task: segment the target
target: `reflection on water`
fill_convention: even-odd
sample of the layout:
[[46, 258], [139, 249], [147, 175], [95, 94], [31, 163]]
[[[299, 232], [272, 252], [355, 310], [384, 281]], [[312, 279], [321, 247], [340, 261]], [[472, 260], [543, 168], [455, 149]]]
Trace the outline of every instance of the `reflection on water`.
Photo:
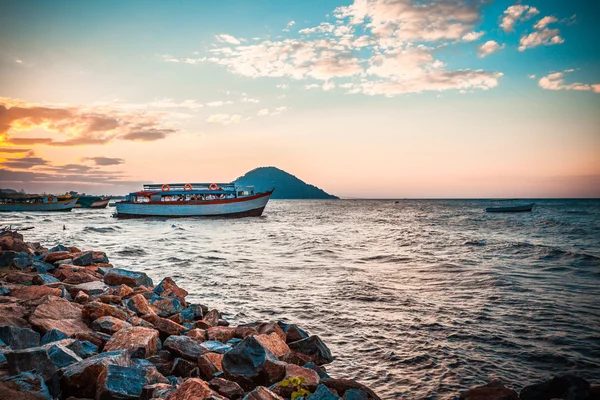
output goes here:
[[145, 271], [157, 281], [168, 274], [189, 291], [191, 300], [217, 307], [235, 322], [282, 319], [293, 321], [322, 337], [338, 358], [328, 369], [332, 375], [353, 377], [373, 387], [385, 398], [452, 398], [458, 390], [496, 377], [519, 387], [558, 373], [572, 372], [599, 384], [600, 368], [600, 201], [540, 201], [532, 214], [485, 214], [485, 201], [371, 201], [270, 201], [263, 217], [234, 220], [119, 220], [109, 217], [114, 210], [75, 210], [69, 214], [0, 214], [0, 224], [36, 225], [26, 238], [52, 245], [58, 242], [106, 251], [115, 266]]

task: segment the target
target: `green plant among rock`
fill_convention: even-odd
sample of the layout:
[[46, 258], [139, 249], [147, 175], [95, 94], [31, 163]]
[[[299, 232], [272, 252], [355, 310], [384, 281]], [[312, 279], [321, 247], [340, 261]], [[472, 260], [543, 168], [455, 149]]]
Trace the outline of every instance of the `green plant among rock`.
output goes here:
[[303, 386], [306, 382], [305, 378], [300, 376], [301, 377], [291, 377], [280, 382], [278, 385], [282, 387], [291, 387], [292, 391], [291, 396], [291, 400], [294, 400], [302, 398], [311, 394], [311, 392], [305, 389]]

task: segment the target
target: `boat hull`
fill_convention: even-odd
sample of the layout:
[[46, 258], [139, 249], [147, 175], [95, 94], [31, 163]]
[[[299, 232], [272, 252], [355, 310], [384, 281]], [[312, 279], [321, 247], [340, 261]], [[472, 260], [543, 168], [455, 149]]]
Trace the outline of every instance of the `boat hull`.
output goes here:
[[530, 204], [526, 205], [519, 206], [503, 207], [495, 207], [485, 208], [486, 212], [495, 213], [505, 213], [526, 212], [531, 212], [533, 208], [534, 204]]
[[35, 203], [31, 204], [27, 203], [20, 203], [0, 204], [0, 212], [39, 212], [62, 211], [69, 212], [75, 205], [77, 201], [77, 197], [76, 199], [62, 200], [52, 203]]
[[261, 216], [266, 205], [273, 191], [245, 198], [237, 199], [191, 202], [156, 202], [142, 203], [120, 202], [116, 203], [116, 217], [121, 218], [169, 217], [167, 218], [186, 217], [219, 217], [236, 218]]

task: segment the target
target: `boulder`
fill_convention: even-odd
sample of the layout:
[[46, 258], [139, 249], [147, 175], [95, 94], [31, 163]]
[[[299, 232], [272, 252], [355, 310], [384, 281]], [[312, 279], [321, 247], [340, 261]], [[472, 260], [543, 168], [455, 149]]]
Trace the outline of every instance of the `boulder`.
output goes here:
[[42, 285], [61, 282], [60, 281], [60, 280], [49, 274], [44, 273], [33, 277], [32, 282], [35, 285]]
[[55, 266], [51, 264], [39, 260], [35, 260], [32, 265], [36, 272], [41, 273], [47, 273], [51, 272], [55, 270]]
[[174, 359], [173, 355], [169, 351], [165, 350], [159, 350], [155, 356], [148, 357], [147, 361], [151, 362], [157, 369], [161, 374], [166, 375], [170, 375]]
[[258, 335], [259, 333], [253, 325], [240, 325], [236, 327], [235, 328], [235, 335], [233, 335], [237, 338], [243, 339], [249, 336], [254, 335]]
[[131, 310], [140, 316], [148, 314], [154, 314], [154, 311], [147, 299], [141, 294], [137, 294], [125, 300], [124, 303], [127, 307], [127, 308]]
[[153, 282], [145, 273], [141, 272], [137, 272], [120, 269], [113, 268], [104, 275], [104, 282], [109, 285], [119, 285], [124, 284], [131, 287], [145, 286], [149, 287], [153, 287]]
[[15, 268], [22, 270], [26, 269], [32, 266], [34, 261], [34, 259], [32, 255], [28, 253], [22, 252], [16, 254], [16, 255], [12, 260], [11, 264], [10, 265]]
[[169, 380], [166, 378], [158, 371], [156, 366], [151, 362], [145, 359], [137, 358], [131, 359], [131, 366], [142, 369], [145, 375], [145, 384], [148, 385], [160, 383], [169, 383]]
[[199, 371], [196, 363], [186, 360], [182, 358], [175, 358], [171, 366], [170, 375], [183, 378], [194, 377], [199, 377]]
[[39, 346], [40, 338], [40, 334], [30, 329], [11, 326], [0, 326], [0, 340], [3, 342], [13, 350], [19, 350]]
[[225, 354], [233, 348], [231, 346], [215, 341], [206, 341], [201, 343], [201, 346], [207, 349], [208, 351], [217, 353], [221, 354]]
[[203, 380], [196, 378], [189, 378], [180, 385], [172, 392], [168, 395], [167, 400], [204, 400], [209, 399], [213, 396], [213, 392], [207, 383]]
[[73, 335], [73, 337], [83, 343], [83, 342], [87, 341], [91, 343], [99, 349], [103, 347], [111, 338], [111, 336], [103, 333], [90, 330], [90, 332], [84, 333], [77, 333]]
[[201, 305], [194, 304], [190, 304], [187, 308], [182, 311], [181, 314], [182, 319], [183, 319], [187, 321], [194, 321], [201, 320], [203, 317], [203, 309]]
[[65, 339], [67, 339], [69, 336], [63, 332], [57, 329], [50, 329], [45, 333], [41, 339], [40, 344], [43, 345], [53, 342], [59, 341]]
[[134, 292], [133, 289], [126, 285], [120, 285], [118, 289], [116, 290], [115, 295], [117, 295], [123, 298], [133, 293]]
[[37, 299], [41, 299], [43, 297], [48, 295], [53, 296], [60, 296], [61, 292], [59, 288], [53, 288], [46, 286], [26, 286], [16, 289], [11, 292], [11, 296], [19, 299], [25, 301]]
[[[0, 326], [11, 326], [23, 328], [30, 328], [31, 326], [25, 318], [28, 314], [28, 310], [24, 307], [16, 305], [17, 304], [11, 302], [6, 304], [0, 304]], [[9, 298], [14, 300], [14, 302], [18, 300], [14, 298]], [[2, 299], [7, 299], [7, 297], [2, 297]]]
[[69, 290], [71, 294], [81, 291], [85, 293], [90, 296], [100, 295], [105, 293], [109, 288], [106, 284], [101, 281], [92, 281], [83, 283], [79, 284], [76, 284]]
[[214, 309], [205, 314], [202, 320], [201, 321], [206, 325], [206, 329], [210, 327], [216, 326], [218, 325], [218, 321], [220, 318], [220, 313], [215, 309]]
[[44, 262], [52, 264], [56, 262], [61, 260], [70, 259], [72, 254], [68, 251], [54, 251], [56, 252], [51, 252], [46, 255], [43, 260]]
[[[63, 345], [58, 342], [54, 342], [49, 344], [46, 348], [49, 357], [53, 363], [57, 368], [63, 368], [71, 364], [83, 360], [74, 351]], [[77, 343], [77, 340], [72, 342]]]
[[344, 395], [347, 390], [352, 389], [356, 389], [361, 390], [368, 394], [369, 398], [376, 400], [380, 400], [379, 396], [372, 390], [366, 386], [362, 384], [351, 379], [343, 379], [321, 378], [319, 386], [324, 385], [331, 389], [335, 390], [339, 395]]
[[173, 297], [168, 297], [164, 298], [161, 298], [151, 302], [152, 305], [157, 315], [166, 318], [174, 315], [179, 313], [184, 310], [181, 302], [177, 298]]
[[188, 329], [172, 321], [164, 318], [162, 318], [155, 314], [145, 314], [142, 318], [147, 321], [154, 325], [156, 329], [160, 332], [162, 337], [166, 339], [169, 335], [180, 335]]
[[79, 271], [71, 269], [72, 270], [63, 270], [59, 272], [55, 272], [55, 275], [65, 283], [67, 284], [76, 285], [92, 282], [99, 281], [99, 279], [86, 271]]
[[258, 325], [255, 327], [259, 334], [268, 334], [275, 333], [279, 336], [281, 340], [285, 342], [286, 340], [286, 335], [283, 331], [282, 328], [276, 323], [270, 322], [268, 323], [262, 323]]
[[270, 390], [263, 386], [259, 386], [244, 396], [242, 400], [284, 400], [283, 398]]
[[89, 295], [83, 292], [84, 291], [79, 291], [75, 296], [74, 301], [79, 304], [85, 304], [89, 302]]
[[143, 387], [141, 397], [140, 395], [140, 400], [163, 399], [167, 397], [169, 393], [173, 391], [175, 388], [169, 384], [159, 383], [157, 384], [147, 385]]
[[80, 266], [87, 266], [92, 264], [93, 263], [93, 259], [92, 252], [90, 251], [85, 251], [87, 252], [72, 253], [71, 257], [73, 261], [73, 265]]
[[0, 249], [5, 251], [24, 252], [32, 254], [33, 250], [29, 248], [29, 246], [20, 238], [8, 235], [0, 236]]
[[325, 369], [326, 368], [317, 364], [313, 362], [309, 362], [305, 364], [302, 367], [314, 370], [319, 376], [322, 379], [326, 378], [330, 378]]
[[296, 351], [309, 357], [311, 362], [312, 361], [319, 365], [327, 364], [332, 362], [333, 358], [329, 349], [321, 339], [318, 336], [314, 335], [304, 339], [289, 343], [288, 345], [290, 349]]
[[88, 333], [93, 331], [84, 323], [80, 306], [62, 298], [54, 297], [49, 297], [45, 302], [41, 304], [35, 309], [30, 318], [30, 323], [37, 329], [42, 332], [46, 332], [53, 329], [61, 331], [70, 336], [79, 333]]
[[186, 336], [187, 336], [199, 342], [202, 342], [207, 340], [207, 334], [205, 330], [194, 328], [196, 329], [191, 329], [190, 331], [186, 332]]
[[285, 342], [285, 335], [283, 339], [277, 332], [274, 332], [270, 334], [263, 334], [254, 336], [260, 343], [272, 352], [275, 356], [279, 358], [291, 352], [290, 348], [288, 346]]
[[68, 366], [62, 370], [62, 375], [60, 379], [60, 384], [64, 398], [71, 396], [86, 398], [94, 398], [98, 385], [98, 378], [102, 375], [109, 365], [126, 366], [130, 364], [130, 359], [128, 353], [124, 351], [110, 351], [93, 356]]
[[47, 251], [47, 253], [64, 252], [69, 252], [71, 251], [70, 248], [65, 246], [61, 244], [57, 244], [57, 245], [51, 248]]
[[202, 377], [205, 379], [210, 380], [216, 374], [222, 371], [222, 361], [223, 355], [221, 354], [208, 352], [200, 356], [197, 361], [198, 366], [201, 378]]
[[166, 276], [153, 290], [153, 292], [162, 297], [173, 296], [177, 298], [181, 303], [185, 308], [186, 306], [185, 297], [189, 294], [187, 291], [181, 288], [176, 285], [172, 278]]
[[135, 367], [115, 365], [109, 365], [102, 370], [98, 378], [97, 383], [96, 399], [101, 400], [111, 400], [116, 399], [123, 400], [130, 399], [132, 400], [137, 399], [141, 396], [143, 387], [146, 383], [146, 374], [143, 369]]
[[91, 326], [93, 330], [105, 333], [111, 335], [124, 328], [128, 328], [132, 325], [122, 320], [110, 316], [106, 316], [97, 319], [93, 321]]
[[319, 385], [318, 385], [314, 393], [305, 398], [308, 400], [341, 400], [341, 398], [330, 390], [327, 386], [321, 384]]
[[461, 400], [517, 400], [520, 398], [515, 391], [507, 388], [498, 381], [493, 381], [485, 385], [472, 388], [466, 391], [461, 392], [459, 398]]
[[368, 394], [364, 391], [357, 389], [348, 389], [344, 394], [343, 399], [346, 400], [369, 400], [369, 398]]
[[93, 263], [98, 264], [108, 264], [109, 260], [106, 254], [106, 253], [99, 251], [92, 251], [92, 255]]
[[219, 326], [211, 327], [207, 330], [207, 335], [209, 340], [225, 343], [233, 338], [234, 338], [236, 332], [236, 328], [225, 327]]
[[244, 394], [244, 390], [236, 383], [232, 381], [227, 380], [223, 378], [213, 378], [209, 383], [210, 388], [229, 399], [234, 400], [241, 398]]
[[33, 279], [36, 275], [35, 274], [20, 272], [11, 272], [7, 274], [6, 274], [4, 278], [6, 282], [24, 285], [27, 284], [31, 284]]
[[581, 399], [587, 399], [590, 391], [590, 384], [585, 379], [572, 375], [564, 375], [562, 376], [556, 376], [545, 382], [524, 387], [519, 394], [519, 399], [523, 400], [570, 399], [576, 400]]
[[272, 352], [264, 346], [254, 337], [250, 336], [245, 339], [238, 345], [223, 356], [222, 363], [223, 370], [227, 379], [233, 380], [248, 390], [256, 385], [270, 385], [281, 380], [285, 374], [285, 364], [279, 361]]
[[315, 389], [319, 382], [320, 378], [318, 374], [314, 370], [307, 368], [302, 367], [292, 364], [287, 364], [285, 367], [285, 379], [296, 377], [304, 378], [306, 386], [310, 388], [311, 391], [315, 390]]
[[57, 368], [50, 358], [48, 353], [48, 349], [44, 347], [34, 347], [30, 349], [6, 351], [4, 355], [7, 361], [8, 369], [10, 375], [16, 375], [20, 373], [29, 371], [41, 375], [45, 381], [49, 380], [56, 371]]
[[12, 260], [16, 257], [18, 253], [14, 251], [6, 250], [8, 251], [0, 251], [0, 268], [6, 268], [10, 266], [12, 262]]
[[201, 355], [208, 351], [195, 340], [187, 336], [173, 335], [167, 338], [162, 346], [176, 356], [192, 361], [196, 362]]
[[104, 316], [111, 316], [121, 320], [126, 321], [128, 317], [128, 314], [123, 308], [107, 304], [102, 303], [98, 301], [89, 302], [83, 306], [82, 313], [84, 319], [90, 322]]
[[281, 321], [276, 322], [282, 330], [286, 335], [286, 343], [289, 343], [297, 341], [308, 338], [310, 335], [305, 331], [296, 325], [294, 324], [288, 324]]
[[139, 358], [147, 358], [157, 353], [159, 343], [158, 332], [153, 329], [141, 327], [131, 327], [122, 329], [115, 333], [105, 346], [103, 351], [126, 350], [132, 357]]
[[[2, 378], [2, 382], [21, 392], [20, 394], [14, 394], [10, 393], [10, 389], [0, 386], [0, 399], [18, 399], [41, 398], [51, 400], [52, 398], [48, 388], [43, 379], [40, 375], [28, 372], [24, 372], [17, 375]], [[4, 394], [7, 397], [3, 397]]]

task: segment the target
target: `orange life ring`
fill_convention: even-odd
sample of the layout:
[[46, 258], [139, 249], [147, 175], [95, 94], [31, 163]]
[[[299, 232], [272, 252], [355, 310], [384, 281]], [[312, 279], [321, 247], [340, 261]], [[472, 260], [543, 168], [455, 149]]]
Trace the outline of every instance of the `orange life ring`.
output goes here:
[[53, 197], [51, 196], [48, 197], [48, 202], [51, 203], [53, 202]]
[[209, 185], [209, 189], [213, 191], [216, 190], [220, 189], [219, 188], [217, 184], [216, 183], [212, 183]]
[[170, 191], [170, 186], [167, 184], [163, 184], [161, 188], [161, 189], [163, 192], [167, 192]]
[[191, 184], [190, 183], [186, 183], [184, 186], [184, 190], [193, 190], [193, 188]]

